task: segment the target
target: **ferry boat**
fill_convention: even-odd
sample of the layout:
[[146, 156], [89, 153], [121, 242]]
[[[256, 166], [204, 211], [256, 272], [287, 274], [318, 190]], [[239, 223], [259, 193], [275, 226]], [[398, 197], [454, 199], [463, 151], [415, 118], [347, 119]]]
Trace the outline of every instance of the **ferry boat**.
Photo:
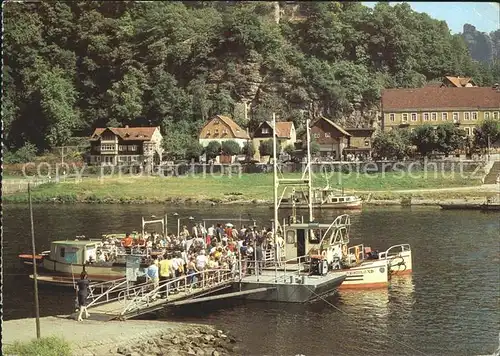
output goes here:
[[[312, 200], [313, 208], [320, 209], [362, 209], [362, 200], [360, 197], [353, 195], [347, 195], [338, 192], [338, 190], [327, 187], [325, 188], [312, 190]], [[301, 191], [297, 192], [293, 191], [288, 198], [283, 198], [279, 207], [281, 209], [308, 209], [309, 196], [307, 192]]]
[[[392, 274], [410, 273], [412, 269], [412, 257], [410, 245], [406, 244], [392, 246], [380, 254], [373, 252], [362, 244], [349, 247], [350, 217], [346, 214], [340, 215], [330, 224], [323, 224], [314, 220], [313, 211], [315, 200], [322, 199], [324, 195], [316, 196], [312, 187], [309, 122], [307, 124], [307, 165], [300, 179], [292, 179], [278, 178], [278, 170], [276, 162], [274, 163], [275, 211], [274, 221], [278, 221], [278, 208], [292, 207], [292, 214], [284, 222], [281, 229], [285, 244], [285, 259], [302, 258], [311, 275], [324, 275], [341, 272], [346, 273], [346, 278], [338, 288], [360, 288], [387, 287]], [[296, 212], [298, 207], [294, 198], [290, 205], [282, 205], [283, 197], [288, 186], [306, 186], [308, 192], [303, 194], [302, 205], [306, 204], [309, 211], [308, 220], [297, 223]], [[278, 187], [282, 181], [285, 186], [279, 200], [278, 197]], [[328, 186], [323, 190], [328, 197], [330, 190]], [[351, 197], [355, 203], [360, 204], [360, 200]], [[295, 187], [293, 187], [291, 197], [295, 196]], [[311, 200], [307, 197], [316, 197]]]
[[391, 246], [386, 251], [378, 253], [361, 244], [353, 246], [349, 246], [350, 217], [346, 213], [337, 217], [332, 224], [308, 223], [293, 223], [284, 226], [285, 234], [285, 251], [287, 258], [299, 255], [308, 255], [310, 260], [309, 267], [312, 273], [319, 274], [329, 271], [341, 271], [346, 273], [346, 278], [339, 289], [353, 288], [370, 288], [387, 287], [390, 281], [391, 276], [395, 274], [406, 274], [412, 272], [412, 257], [410, 245], [404, 244]]
[[[73, 286], [73, 278], [77, 278], [82, 271], [86, 271], [89, 277], [92, 281], [103, 282], [123, 278], [126, 274], [126, 262], [127, 256], [134, 256], [140, 259], [141, 262], [139, 268], [143, 268], [148, 267], [145, 260], [156, 253], [143, 248], [140, 253], [136, 250], [132, 250], [131, 253], [126, 253], [125, 249], [117, 247], [115, 243], [120, 241], [126, 234], [110, 234], [108, 235], [103, 235], [103, 239], [90, 239], [83, 236], [77, 236], [77, 238], [72, 240], [58, 240], [50, 242], [50, 250], [44, 252], [39, 265], [41, 274], [37, 273], [37, 277], [42, 283], [65, 286]], [[166, 215], [164, 219], [147, 221], [142, 217], [142, 236], [145, 236], [145, 227], [147, 224], [158, 223], [162, 223], [162, 229], [166, 235]], [[97, 256], [105, 253], [112, 257], [107, 261], [101, 261]], [[20, 255], [21, 260], [26, 259], [32, 255]]]

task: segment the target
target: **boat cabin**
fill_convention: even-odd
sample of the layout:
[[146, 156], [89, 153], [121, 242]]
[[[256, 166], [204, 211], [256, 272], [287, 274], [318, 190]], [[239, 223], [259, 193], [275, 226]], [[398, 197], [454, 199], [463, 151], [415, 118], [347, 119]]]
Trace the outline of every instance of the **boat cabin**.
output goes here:
[[60, 241], [55, 241], [51, 242], [50, 255], [50, 260], [62, 263], [71, 264], [84, 264], [90, 260], [95, 262], [97, 259], [97, 250], [102, 246], [102, 242], [98, 241], [69, 241], [64, 240]]
[[349, 243], [349, 234], [350, 219], [348, 215], [344, 214], [339, 216], [330, 224], [322, 224], [317, 222], [305, 223], [291, 223], [284, 226], [285, 253], [287, 260], [311, 254], [312, 253], [318, 253], [319, 250], [325, 250], [330, 246], [337, 244], [341, 245]]

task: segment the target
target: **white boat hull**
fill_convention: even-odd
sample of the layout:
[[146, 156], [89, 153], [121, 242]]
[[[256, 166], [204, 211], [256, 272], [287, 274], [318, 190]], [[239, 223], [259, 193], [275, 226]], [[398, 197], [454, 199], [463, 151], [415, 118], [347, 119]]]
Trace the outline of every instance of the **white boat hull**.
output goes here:
[[388, 258], [388, 262], [390, 266], [390, 271], [392, 275], [401, 275], [408, 274], [412, 273], [412, 255], [411, 251], [404, 251], [395, 256]]
[[346, 272], [347, 276], [339, 289], [366, 288], [380, 288], [387, 287], [389, 283], [390, 275], [387, 261], [381, 260], [376, 260], [368, 262], [363, 262], [360, 266], [342, 270]]
[[54, 261], [46, 257], [43, 261], [43, 270], [52, 274], [63, 276], [75, 276], [75, 279], [85, 268], [90, 280], [100, 280], [102, 281], [111, 280], [124, 277], [126, 274], [126, 270], [125, 266], [99, 266], [75, 264], [70, 264]]

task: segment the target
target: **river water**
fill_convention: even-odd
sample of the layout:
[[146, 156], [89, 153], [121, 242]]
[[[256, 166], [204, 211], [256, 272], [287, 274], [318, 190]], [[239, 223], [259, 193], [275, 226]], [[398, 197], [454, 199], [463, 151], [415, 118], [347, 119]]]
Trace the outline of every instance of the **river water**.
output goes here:
[[[412, 276], [395, 278], [388, 290], [341, 292], [324, 300], [307, 304], [266, 303], [230, 300], [180, 307], [165, 316], [172, 320], [207, 323], [215, 325], [240, 336], [245, 355], [381, 355], [490, 355], [497, 348], [500, 328], [500, 246], [500, 222], [497, 214], [466, 211], [444, 211], [434, 208], [385, 208], [375, 207], [351, 214], [351, 243], [362, 243], [383, 250], [393, 244], [408, 243], [413, 247], [414, 269]], [[251, 218], [268, 225], [273, 212], [269, 209], [252, 206], [224, 206], [191, 208], [156, 205], [34, 205], [34, 212], [37, 251], [48, 249], [52, 240], [71, 238], [83, 234], [90, 237], [98, 237], [103, 233], [139, 230], [141, 216], [169, 214], [169, 231], [177, 230], [176, 211], [181, 217], [210, 218]], [[17, 260], [17, 254], [31, 251], [29, 211], [27, 205], [6, 205], [3, 214], [3, 320], [33, 317], [33, 284], [28, 276], [29, 272]], [[40, 287], [40, 316], [70, 313], [73, 306], [74, 291], [57, 288]], [[321, 221], [330, 221], [338, 212], [328, 211], [319, 216]]]

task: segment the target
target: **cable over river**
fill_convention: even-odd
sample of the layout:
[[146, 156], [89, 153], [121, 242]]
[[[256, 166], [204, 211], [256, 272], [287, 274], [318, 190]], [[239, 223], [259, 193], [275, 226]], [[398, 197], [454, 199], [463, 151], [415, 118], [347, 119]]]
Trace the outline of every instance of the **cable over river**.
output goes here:
[[[240, 336], [245, 355], [343, 355], [347, 356], [368, 355], [481, 355], [492, 354], [497, 349], [500, 329], [500, 313], [498, 302], [500, 295], [500, 254], [499, 250], [500, 222], [497, 214], [474, 211], [444, 211], [434, 208], [369, 207], [360, 212], [351, 212], [351, 244], [363, 243], [381, 251], [394, 244], [410, 243], [413, 253], [413, 275], [394, 278], [389, 288], [367, 291], [341, 291], [337, 294], [313, 303], [300, 304], [223, 300], [173, 307], [158, 318], [167, 320], [211, 324]], [[179, 216], [192, 216], [196, 222], [206, 218], [228, 218], [255, 219], [258, 225], [270, 227], [271, 212], [268, 207], [246, 206], [219, 206], [204, 208], [155, 205], [47, 205], [34, 205], [35, 231], [37, 250], [48, 250], [50, 241], [58, 239], [72, 239], [79, 234], [97, 238], [106, 233], [140, 230], [141, 216], [169, 214], [168, 229], [176, 233]], [[17, 255], [31, 250], [29, 214], [27, 205], [5, 205], [4, 209], [3, 228], [3, 319], [7, 320], [34, 317], [33, 286], [29, 271], [17, 260]], [[74, 306], [74, 292], [72, 288], [40, 287], [40, 316], [51, 316], [71, 313]], [[320, 221], [330, 221], [342, 211], [326, 211], [318, 213]], [[180, 222], [189, 226], [190, 220]]]

